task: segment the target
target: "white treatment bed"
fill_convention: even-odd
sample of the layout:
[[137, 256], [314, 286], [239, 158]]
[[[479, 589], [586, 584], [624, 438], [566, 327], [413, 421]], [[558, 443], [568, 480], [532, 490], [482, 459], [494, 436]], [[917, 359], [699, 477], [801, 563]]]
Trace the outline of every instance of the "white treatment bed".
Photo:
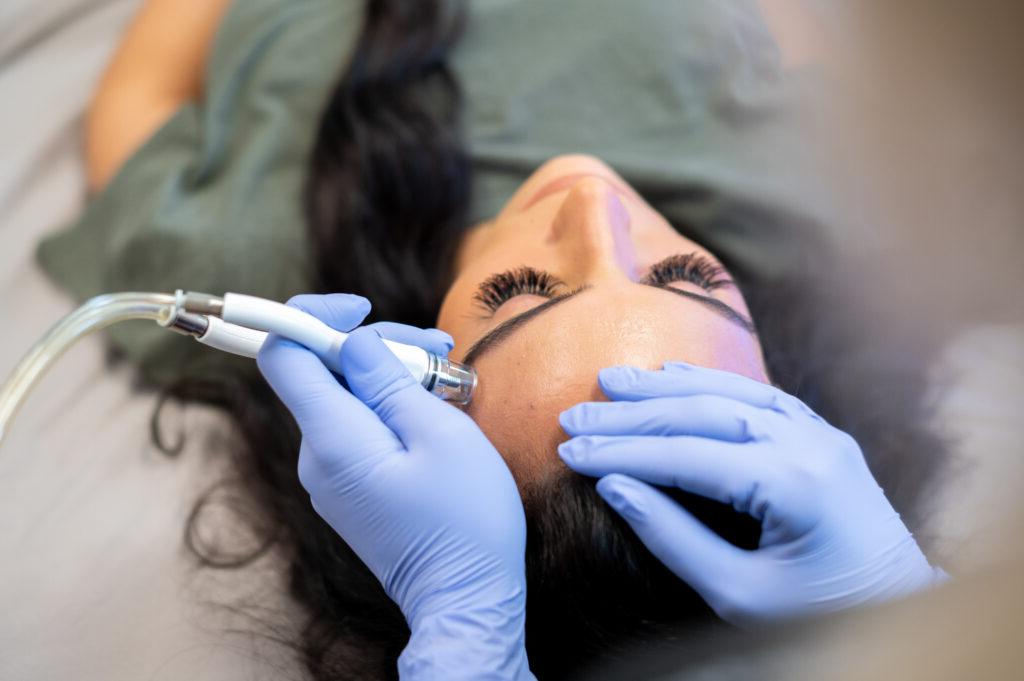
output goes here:
[[[130, 369], [122, 366], [111, 372], [105, 365], [101, 338], [93, 337], [73, 348], [33, 393], [0, 453], [0, 680], [74, 678], [80, 681], [127, 679], [239, 679], [302, 678], [297, 666], [267, 653], [268, 642], [228, 632], [246, 627], [217, 604], [239, 599], [272, 606], [273, 577], [258, 570], [218, 574], [197, 570], [182, 541], [183, 524], [199, 490], [216, 477], [216, 463], [204, 460], [198, 437], [173, 461], [151, 447], [147, 424], [156, 399], [132, 390]], [[73, 303], [49, 282], [34, 261], [35, 242], [71, 219], [85, 201], [80, 149], [82, 117], [94, 84], [140, 0], [8, 0], [0, 5], [0, 247], [0, 376], [5, 377], [19, 358], [50, 325], [73, 308]], [[214, 416], [194, 408], [169, 415], [199, 430], [217, 426]]]

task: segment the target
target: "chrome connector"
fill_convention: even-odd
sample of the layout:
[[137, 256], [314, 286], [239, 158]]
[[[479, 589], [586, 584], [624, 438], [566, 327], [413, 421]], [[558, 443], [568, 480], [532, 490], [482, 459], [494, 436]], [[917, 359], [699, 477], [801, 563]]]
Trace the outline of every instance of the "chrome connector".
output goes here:
[[180, 289], [176, 291], [176, 302], [178, 307], [186, 311], [206, 315], [210, 315], [221, 317], [223, 313], [224, 303], [223, 297], [215, 296], [207, 293], [186, 291]]
[[210, 324], [209, 318], [203, 315], [190, 312], [178, 311], [163, 326], [176, 332], [181, 334], [199, 338], [206, 334]]

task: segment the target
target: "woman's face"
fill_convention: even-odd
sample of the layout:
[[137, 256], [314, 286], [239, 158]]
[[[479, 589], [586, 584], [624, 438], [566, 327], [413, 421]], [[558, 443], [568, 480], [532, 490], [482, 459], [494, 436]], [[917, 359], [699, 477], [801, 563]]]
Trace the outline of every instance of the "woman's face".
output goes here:
[[557, 421], [560, 412], [578, 402], [604, 399], [596, 380], [599, 368], [625, 364], [656, 369], [672, 359], [730, 371], [767, 383], [762, 354], [743, 297], [710, 252], [680, 235], [606, 164], [587, 155], [565, 155], [550, 160], [533, 173], [493, 220], [480, 224], [468, 233], [457, 254], [455, 279], [441, 307], [437, 326], [451, 334], [456, 342], [451, 358], [469, 362], [478, 370], [479, 384], [468, 411], [507, 461], [522, 490], [563, 467], [554, 450], [566, 438]]

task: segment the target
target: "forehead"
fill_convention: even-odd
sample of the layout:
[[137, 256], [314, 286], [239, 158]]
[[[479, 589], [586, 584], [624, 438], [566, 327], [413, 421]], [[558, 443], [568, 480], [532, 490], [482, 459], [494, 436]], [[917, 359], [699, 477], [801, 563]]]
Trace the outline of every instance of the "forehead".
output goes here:
[[509, 364], [519, 366], [522, 376], [539, 370], [545, 375], [569, 378], [584, 369], [648, 360], [659, 366], [666, 360], [680, 360], [704, 366], [711, 366], [759, 378], [759, 361], [751, 365], [743, 358], [758, 349], [757, 342], [745, 329], [699, 303], [658, 288], [640, 284], [618, 282], [610, 285], [598, 283], [530, 320], [487, 350], [475, 363], [482, 376], [492, 373], [499, 379], [508, 373], [502, 368]]
[[[579, 402], [604, 399], [596, 381], [599, 369], [622, 364], [659, 369], [665, 361], [676, 360], [733, 371], [764, 380], [755, 337], [699, 304], [663, 291], [637, 285], [626, 287], [603, 287], [598, 285], [540, 315], [481, 356], [475, 364], [481, 381], [468, 411], [501, 452], [520, 451], [548, 452], [550, 461], [555, 461], [554, 448], [564, 437], [556, 419], [561, 411]], [[514, 467], [540, 466], [543, 462], [508, 462]]]

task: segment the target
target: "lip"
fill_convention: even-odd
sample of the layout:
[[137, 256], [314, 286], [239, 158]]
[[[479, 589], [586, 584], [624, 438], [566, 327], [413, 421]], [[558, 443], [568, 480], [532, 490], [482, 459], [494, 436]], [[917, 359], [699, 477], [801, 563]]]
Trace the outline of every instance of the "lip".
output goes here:
[[593, 177], [604, 181], [618, 193], [623, 199], [633, 194], [617, 183], [602, 175], [591, 173], [572, 173], [558, 177], [544, 185], [527, 200], [520, 211], [525, 211], [533, 205], [550, 195], [567, 189], [583, 178]]

